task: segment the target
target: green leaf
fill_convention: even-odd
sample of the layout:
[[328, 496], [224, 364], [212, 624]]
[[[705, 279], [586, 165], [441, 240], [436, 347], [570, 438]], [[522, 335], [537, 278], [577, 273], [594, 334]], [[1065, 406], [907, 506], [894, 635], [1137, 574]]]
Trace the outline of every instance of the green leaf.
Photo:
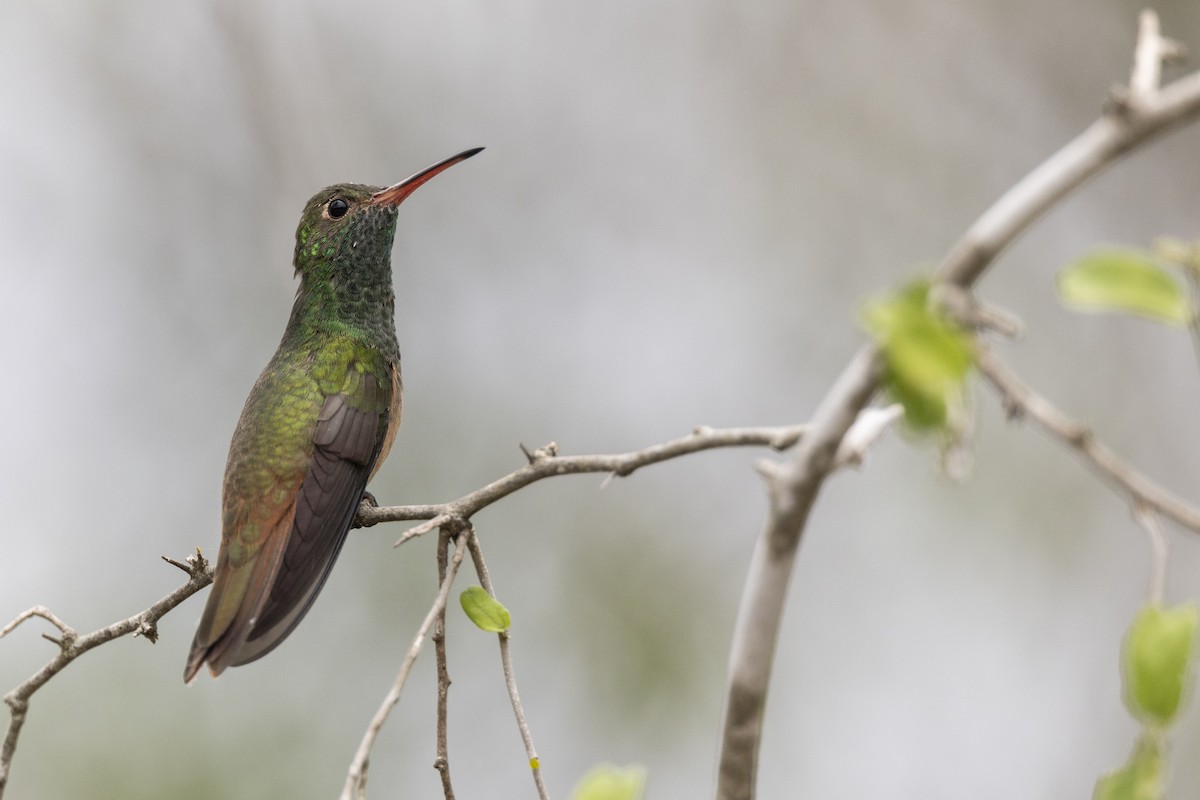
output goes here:
[[643, 795], [646, 773], [642, 766], [637, 765], [621, 768], [611, 765], [602, 765], [593, 769], [580, 781], [572, 795], [572, 800], [640, 800]]
[[1197, 608], [1191, 604], [1183, 604], [1170, 608], [1148, 604], [1138, 614], [1128, 631], [1124, 645], [1123, 662], [1125, 701], [1132, 714], [1148, 724], [1166, 725], [1172, 721], [1179, 710], [1182, 698], [1191, 681], [1192, 663], [1195, 655], [1198, 620]]
[[1156, 737], [1144, 734], [1138, 741], [1130, 758], [1123, 767], [1102, 777], [1097, 783], [1093, 795], [1093, 800], [1162, 800], [1164, 793], [1163, 781], [1164, 763], [1163, 753]]
[[862, 312], [863, 324], [880, 346], [887, 368], [885, 377], [889, 394], [904, 406], [906, 423], [918, 430], [938, 429], [945, 425], [950, 404], [961, 396], [966, 376], [974, 361], [973, 341], [969, 333], [953, 321], [931, 309], [928, 299], [929, 283], [922, 280], [908, 286], [890, 297], [869, 303]]
[[1188, 325], [1192, 314], [1186, 292], [1172, 274], [1157, 264], [1152, 254], [1134, 250], [1113, 248], [1095, 251], [1066, 267], [1058, 275], [1058, 286], [1060, 294], [1066, 304], [1084, 310], [1124, 312], [1179, 326]]
[[507, 632], [511, 625], [511, 617], [509, 611], [499, 601], [492, 597], [480, 586], [470, 586], [460, 594], [460, 600], [463, 610], [471, 621], [478, 627], [485, 631], [497, 633]]

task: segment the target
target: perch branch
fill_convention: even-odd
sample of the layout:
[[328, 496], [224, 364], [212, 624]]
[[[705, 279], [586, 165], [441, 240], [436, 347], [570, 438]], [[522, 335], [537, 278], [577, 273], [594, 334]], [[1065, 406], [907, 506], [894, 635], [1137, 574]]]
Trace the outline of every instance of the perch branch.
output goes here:
[[618, 477], [627, 477], [641, 467], [709, 449], [743, 446], [768, 446], [780, 451], [790, 448], [804, 435], [807, 425], [719, 429], [699, 426], [689, 435], [634, 451], [612, 455], [559, 456], [557, 444], [551, 443], [531, 453], [525, 449], [528, 464], [497, 480], [454, 501], [431, 505], [376, 507], [364, 504], [359, 507], [357, 525], [365, 527], [388, 521], [427, 520], [424, 524], [407, 532], [401, 542], [435, 529], [449, 519], [467, 520], [476, 512], [526, 486], [545, 478], [568, 474], [609, 473]]
[[[814, 501], [835, 464], [834, 453], [855, 418], [875, 393], [883, 373], [878, 349], [868, 345], [855, 356], [821, 403], [791, 461], [765, 469], [770, 503], [769, 516], [752, 558], [734, 630], [716, 788], [717, 800], [748, 800], [754, 796], [758, 748], [780, 617], [796, 551]], [[935, 272], [935, 280], [961, 288], [970, 288], [1001, 253], [1021, 232], [1078, 186], [1154, 136], [1200, 113], [1200, 72], [1195, 72], [1165, 87], [1138, 87], [1135, 103], [1116, 96], [1105, 114], [1076, 138], [1027, 175], [978, 218], [953, 247]]]
[[[584, 473], [607, 473], [611, 476], [626, 477], [642, 467], [710, 449], [747, 446], [766, 446], [779, 451], [787, 450], [801, 440], [809, 426], [801, 424], [789, 426], [716, 429], [699, 425], [689, 435], [634, 451], [608, 455], [559, 456], [557, 444], [551, 443], [532, 452], [524, 451], [529, 463], [501, 478], [456, 500], [441, 504], [376, 507], [366, 503], [359, 506], [357, 526], [366, 527], [388, 521], [426, 520], [402, 535], [397, 545], [451, 522], [463, 523], [480, 510], [529, 485], [545, 478]], [[866, 410], [836, 452], [836, 466], [860, 464], [870, 447], [903, 410], [894, 407]]]
[[[621, 455], [558, 457], [553, 444], [528, 454], [529, 465], [452, 503], [377, 508], [365, 502], [359, 509], [359, 525], [372, 525], [386, 521], [427, 519], [435, 522], [428, 530], [444, 524], [455, 528], [472, 513], [529, 484], [554, 475], [601, 471], [624, 477], [643, 466], [710, 449], [739, 446], [768, 446], [782, 451], [794, 445], [804, 433], [806, 425], [718, 429], [698, 427], [691, 435]], [[3, 796], [22, 725], [25, 721], [29, 697], [82, 653], [130, 632], [155, 640], [155, 622], [185, 599], [212, 582], [212, 574], [207, 562], [198, 553], [182, 561], [164, 557], [166, 561], [190, 575], [187, 583], [140, 614], [82, 637], [49, 610], [39, 606], [29, 609], [0, 629], [0, 638], [35, 616], [46, 620], [58, 629], [60, 637], [46, 637], [60, 647], [60, 653], [27, 681], [4, 696], [11, 712], [11, 721], [0, 750], [0, 800]], [[395, 685], [367, 732], [352, 765], [344, 798], [365, 786], [366, 758], [384, 720], [399, 697], [400, 685]], [[865, 440], [875, 438], [891, 419], [883, 411], [864, 416]], [[869, 442], [846, 448], [841, 457], [849, 464], [861, 461]], [[414, 658], [429, 627], [423, 627], [411, 653]], [[401, 685], [411, 664], [397, 677]], [[456, 570], [462, 556], [460, 552], [452, 567]]]

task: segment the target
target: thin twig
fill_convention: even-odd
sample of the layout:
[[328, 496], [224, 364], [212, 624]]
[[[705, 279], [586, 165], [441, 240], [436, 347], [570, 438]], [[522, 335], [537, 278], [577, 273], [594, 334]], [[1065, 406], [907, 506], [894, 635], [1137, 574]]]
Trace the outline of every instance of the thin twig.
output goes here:
[[59, 653], [26, 681], [4, 695], [4, 701], [9, 706], [11, 718], [3, 743], [0, 747], [0, 798], [3, 797], [21, 730], [25, 722], [30, 699], [38, 690], [70, 664], [89, 650], [127, 634], [144, 637], [152, 643], [157, 640], [157, 622], [168, 612], [212, 582], [212, 572], [203, 556], [198, 552], [188, 557], [187, 563], [190, 567], [188, 581], [140, 613], [81, 636], [49, 610], [42, 607], [35, 607], [24, 612], [0, 630], [0, 636], [6, 635], [23, 622], [35, 616], [48, 620], [63, 634], [57, 642]]
[[365, 800], [367, 775], [371, 750], [391, 711], [398, 702], [404, 685], [428, 634], [438, 616], [445, 607], [450, 588], [463, 558], [466, 547], [465, 537], [460, 536], [445, 578], [442, 582], [433, 604], [426, 615], [414, 638], [391, 688], [373, 717], [352, 760], [343, 790], [339, 796], [339, 800]]
[[1148, 586], [1148, 602], [1157, 606], [1164, 601], [1169, 557], [1169, 543], [1153, 509], [1142, 503], [1137, 503], [1134, 508], [1134, 516], [1149, 538], [1151, 546], [1151, 571]]
[[[504, 678], [518, 726], [526, 751], [535, 784], [540, 800], [549, 800], [549, 796], [543, 781], [540, 768], [540, 763], [519, 695], [511, 661], [508, 631], [500, 631], [498, 637]], [[495, 600], [496, 596], [490, 577], [475, 531], [472, 526], [462, 535], [466, 537], [477, 575], [484, 590]]]
[[1145, 476], [1098, 439], [1088, 426], [1066, 415], [1048, 400], [1034, 391], [1003, 365], [986, 348], [980, 347], [977, 352], [977, 364], [980, 371], [996, 389], [1013, 416], [1027, 416], [1048, 432], [1074, 449], [1093, 466], [1096, 471], [1118, 490], [1128, 495], [1134, 507], [1145, 506], [1172, 519], [1191, 531], [1200, 532], [1200, 511]]
[[1129, 87], [1130, 100], [1135, 103], [1142, 103], [1144, 98], [1152, 98], [1160, 87], [1163, 64], [1179, 58], [1184, 54], [1183, 48], [1178, 42], [1162, 37], [1159, 18], [1156, 12], [1150, 9], [1144, 9], [1139, 16], [1137, 39]]
[[[440, 774], [445, 800], [455, 800], [450, 774], [448, 750], [448, 694], [451, 681], [448, 673], [445, 644], [446, 603], [443, 603], [434, 625], [433, 639], [435, 652], [437, 680], [437, 722], [435, 767]], [[438, 552], [438, 566], [439, 586], [445, 582], [447, 571], [452, 537], [449, 530], [443, 529], [439, 537]]]
[[19, 615], [9, 623], [0, 629], [0, 639], [14, 630], [24, 622], [34, 617], [39, 617], [45, 619], [58, 628], [65, 638], [76, 636], [75, 631], [47, 608], [43, 606], [34, 606]]
[[[855, 356], [821, 402], [792, 460], [765, 470], [771, 508], [752, 557], [733, 635], [716, 792], [718, 800], [747, 800], [753, 798], [765, 703], [782, 610], [796, 552], [810, 512], [824, 482], [835, 467], [834, 454], [853, 421], [874, 395], [883, 374], [878, 349], [868, 345]], [[1077, 187], [1159, 133], [1200, 113], [1200, 70], [1139, 98], [1136, 103], [1114, 104], [1106, 114], [1014, 186], [972, 224], [947, 255], [935, 273], [935, 280], [969, 289], [1017, 236]]]

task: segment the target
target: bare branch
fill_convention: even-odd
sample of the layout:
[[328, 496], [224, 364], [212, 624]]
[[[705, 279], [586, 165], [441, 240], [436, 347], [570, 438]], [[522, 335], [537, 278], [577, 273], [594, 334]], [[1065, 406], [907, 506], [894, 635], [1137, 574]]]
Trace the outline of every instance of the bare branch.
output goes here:
[[859, 352], [836, 382], [814, 416], [810, 430], [801, 441], [795, 461], [775, 465], [764, 471], [770, 498], [770, 511], [765, 529], [756, 543], [734, 629], [718, 776], [717, 797], [723, 800], [753, 797], [763, 712], [782, 608], [800, 536], [823, 481], [833, 469], [835, 456], [842, 438], [873, 395], [881, 377], [881, 363], [874, 348], [868, 347]]
[[435, 505], [373, 507], [367, 504], [360, 505], [356, 524], [365, 527], [388, 521], [429, 520], [405, 534], [401, 541], [426, 533], [450, 520], [468, 520], [474, 513], [526, 486], [545, 478], [571, 474], [608, 473], [624, 478], [642, 467], [710, 449], [745, 446], [767, 446], [777, 450], [785, 450], [795, 445], [808, 429], [805, 425], [717, 429], [699, 426], [689, 435], [639, 450], [611, 455], [557, 456], [557, 445], [548, 445], [531, 452], [521, 446], [529, 464], [484, 487], [451, 502]]
[[463, 558], [466, 547], [466, 536], [459, 536], [458, 542], [434, 602], [418, 630], [407, 653], [391, 688], [373, 717], [352, 760], [344, 787], [338, 800], [365, 800], [367, 775], [371, 751], [378, 736], [391, 711], [398, 702], [404, 685], [428, 634], [435, 621], [445, 608], [449, 591]]
[[1045, 398], [1035, 392], [1004, 366], [985, 348], [980, 347], [977, 354], [977, 363], [980, 371], [997, 390], [1014, 416], [1026, 416], [1038, 423], [1042, 428], [1078, 452], [1113, 486], [1128, 495], [1134, 508], [1144, 506], [1172, 519], [1192, 531], [1200, 532], [1200, 511], [1143, 475], [1097, 438], [1088, 426], [1066, 415]]
[[127, 634], [144, 637], [152, 643], [157, 640], [157, 623], [164, 615], [212, 581], [212, 571], [198, 549], [196, 554], [187, 558], [189, 577], [187, 582], [158, 601], [144, 611], [80, 637], [73, 629], [46, 608], [36, 607], [24, 612], [0, 631], [0, 636], [6, 635], [23, 622], [35, 616], [48, 620], [62, 632], [62, 638], [54, 641], [59, 647], [59, 653], [31, 677], [5, 695], [4, 700], [9, 707], [11, 718], [3, 743], [0, 747], [0, 799], [4, 793], [21, 730], [24, 724], [31, 696], [76, 659], [93, 648]]
[[[437, 679], [437, 722], [435, 767], [441, 776], [444, 800], [454, 800], [455, 796], [453, 791], [450, 773], [448, 749], [448, 694], [451, 681], [448, 673], [445, 644], [445, 624], [446, 606], [444, 602], [437, 616], [432, 637], [434, 641]], [[438, 566], [439, 586], [445, 582], [448, 566], [451, 543], [451, 535], [448, 529], [443, 529], [439, 537], [438, 554]]]
[[[770, 514], [753, 554], [733, 636], [716, 795], [719, 800], [748, 800], [754, 796], [757, 760], [766, 697], [781, 612], [796, 551], [814, 501], [835, 464], [834, 453], [859, 412], [867, 405], [880, 383], [882, 372], [878, 351], [870, 345], [856, 355], [822, 401], [792, 461], [765, 470], [770, 498]], [[973, 286], [1000, 253], [1026, 228], [1079, 185], [1167, 128], [1194, 118], [1200, 110], [1200, 72], [1195, 72], [1132, 103], [1117, 103], [1085, 131], [1021, 180], [972, 224], [943, 260], [934, 279], [963, 289]]]
[[[513, 671], [509, 647], [509, 632], [503, 631], [498, 633], [498, 637], [504, 678], [519, 729], [526, 751], [535, 784], [540, 800], [550, 800], [543, 781], [540, 769], [540, 763], [524, 713]], [[492, 598], [497, 599], [485, 561], [474, 529], [471, 528], [463, 534], [468, 540], [468, 544], [478, 577], [483, 588]]]
[[1113, 164], [1123, 155], [1172, 127], [1192, 120], [1200, 110], [1200, 71], [1196, 71], [1145, 97], [1137, 106], [1113, 108], [1056, 153], [1033, 170], [1007, 192], [975, 221], [954, 246], [938, 268], [936, 278], [965, 288], [973, 285], [1001, 252], [1034, 221], [1084, 182]]

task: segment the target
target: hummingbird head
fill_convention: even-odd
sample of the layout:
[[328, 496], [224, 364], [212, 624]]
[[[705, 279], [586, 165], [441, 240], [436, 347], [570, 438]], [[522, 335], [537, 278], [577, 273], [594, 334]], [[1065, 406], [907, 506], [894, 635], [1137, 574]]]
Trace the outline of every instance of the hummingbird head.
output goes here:
[[316, 194], [306, 203], [296, 235], [295, 267], [301, 278], [301, 291], [309, 281], [341, 283], [353, 280], [353, 273], [369, 267], [388, 266], [395, 232], [398, 206], [419, 187], [444, 170], [480, 152], [482, 147], [465, 151], [435, 164], [390, 187], [379, 187], [346, 183], [329, 186]]
[[301, 281], [286, 336], [306, 336], [321, 330], [354, 331], [387, 354], [398, 356], [394, 326], [394, 295], [391, 267], [391, 250], [396, 228], [398, 206], [421, 185], [449, 167], [482, 151], [478, 147], [447, 158], [392, 186], [378, 187], [345, 183], [324, 188], [307, 202], [297, 230], [294, 264]]

